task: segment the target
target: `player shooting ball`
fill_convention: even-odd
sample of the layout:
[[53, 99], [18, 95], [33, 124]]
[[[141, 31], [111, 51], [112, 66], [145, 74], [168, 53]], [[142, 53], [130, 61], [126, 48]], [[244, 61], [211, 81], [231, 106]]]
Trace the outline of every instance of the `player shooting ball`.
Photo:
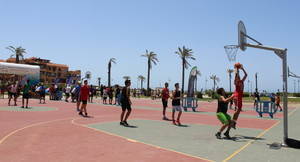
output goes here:
[[[234, 95], [235, 99], [235, 104], [237, 107], [237, 109], [235, 113], [234, 114], [232, 122], [232, 128], [236, 129], [236, 126], [237, 120], [242, 109], [242, 100], [244, 88], [244, 81], [245, 81], [247, 77], [247, 73], [244, 68], [242, 64], [240, 63], [235, 63], [234, 67], [236, 72], [235, 75], [235, 81], [234, 79], [235, 89]], [[240, 71], [243, 71], [244, 75], [244, 76], [241, 80], [240, 77]]]

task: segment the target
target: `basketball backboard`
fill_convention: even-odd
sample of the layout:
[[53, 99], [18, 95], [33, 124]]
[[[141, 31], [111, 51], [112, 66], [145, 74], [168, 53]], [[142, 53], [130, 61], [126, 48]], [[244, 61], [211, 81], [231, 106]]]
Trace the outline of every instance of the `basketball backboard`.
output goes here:
[[247, 35], [245, 26], [243, 22], [241, 21], [239, 21], [238, 24], [238, 44], [241, 50], [244, 51], [246, 50], [246, 48], [245, 44], [247, 44], [247, 39], [246, 35]]

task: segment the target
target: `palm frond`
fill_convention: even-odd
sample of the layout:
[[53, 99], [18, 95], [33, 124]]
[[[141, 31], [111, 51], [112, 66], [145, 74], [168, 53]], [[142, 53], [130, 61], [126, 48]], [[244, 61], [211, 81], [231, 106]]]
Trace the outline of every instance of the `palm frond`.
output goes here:
[[116, 59], [114, 58], [110, 58], [109, 63], [113, 63], [116, 64]]

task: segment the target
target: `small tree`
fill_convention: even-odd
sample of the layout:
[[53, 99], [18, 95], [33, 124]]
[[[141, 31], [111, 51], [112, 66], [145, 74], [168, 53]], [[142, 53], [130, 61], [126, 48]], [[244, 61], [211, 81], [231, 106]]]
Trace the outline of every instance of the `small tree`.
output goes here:
[[213, 75], [209, 77], [211, 78], [209, 79], [213, 80], [213, 90], [215, 93], [216, 90], [215, 88], [217, 83], [218, 82], [221, 80], [215, 75]]
[[157, 65], [158, 60], [157, 56], [158, 55], [151, 51], [149, 53], [147, 49], [146, 52], [146, 53], [140, 56], [148, 58], [147, 59], [147, 67], [148, 71], [147, 76], [147, 91], [149, 96], [150, 94], [150, 72], [152, 68], [152, 62], [155, 65]]
[[187, 69], [190, 65], [188, 61], [188, 59], [196, 60], [195, 59], [193, 56], [193, 52], [192, 49], [187, 48], [186, 49], [184, 45], [183, 48], [178, 47], [178, 51], [175, 52], [175, 54], [176, 54], [181, 58], [182, 62], [182, 86], [181, 90], [182, 88], [182, 93], [184, 93], [184, 84], [185, 78], [184, 80], [185, 76], [185, 69]]
[[10, 56], [12, 58], [14, 55], [16, 58], [16, 63], [19, 63], [20, 61], [20, 56], [23, 60], [24, 58], [24, 54], [26, 53], [25, 49], [20, 46], [21, 47], [16, 47], [10, 46], [5, 48], [9, 50], [14, 53]]
[[141, 82], [141, 89], [143, 89], [143, 83], [146, 78], [144, 76], [140, 75], [138, 77], [139, 82], [140, 80]]

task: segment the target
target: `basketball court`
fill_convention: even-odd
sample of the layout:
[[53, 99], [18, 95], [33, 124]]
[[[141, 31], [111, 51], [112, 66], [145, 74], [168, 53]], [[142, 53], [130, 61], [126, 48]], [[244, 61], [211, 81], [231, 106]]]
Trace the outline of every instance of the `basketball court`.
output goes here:
[[[272, 51], [282, 59], [283, 83], [283, 112], [277, 112], [272, 119], [267, 115], [260, 117], [253, 107], [253, 103], [245, 103], [238, 122], [237, 130], [231, 130], [232, 139], [216, 139], [215, 134], [221, 125], [216, 116], [217, 102], [200, 102], [197, 111], [184, 112], [181, 119], [182, 126], [173, 125], [170, 121], [162, 120], [162, 106], [160, 100], [140, 99], [133, 99], [133, 111], [129, 121], [130, 127], [119, 126], [121, 107], [101, 104], [99, 98], [95, 99], [96, 103], [88, 103], [88, 112], [90, 116], [85, 118], [78, 115], [76, 110], [75, 103], [68, 103], [60, 101], [47, 101], [47, 104], [38, 104], [37, 100], [30, 100], [30, 108], [8, 107], [6, 99], [0, 101], [0, 161], [117, 161], [143, 161], [147, 162], [158, 161], [253, 161], [298, 161], [299, 150], [288, 147], [284, 147], [291, 137], [298, 137], [300, 121], [298, 117], [300, 113], [299, 109], [300, 105], [287, 105], [287, 82], [288, 72], [286, 56], [287, 49], [268, 47], [264, 46], [259, 42], [247, 35], [245, 25], [240, 21], [238, 25], [238, 45], [225, 46], [226, 52], [230, 61], [235, 61], [238, 48], [245, 52], [247, 47], [262, 49]], [[167, 115], [170, 119], [172, 109], [168, 108]], [[247, 38], [256, 43], [256, 45], [247, 43]], [[274, 142], [280, 143], [280, 147], [274, 147]], [[233, 114], [234, 110], [229, 110], [229, 114]]]
[[[30, 109], [24, 109], [17, 107], [7, 107], [7, 100], [1, 100], [0, 107], [0, 126], [0, 151], [1, 161], [118, 161], [122, 160], [131, 161], [224, 161], [252, 161], [256, 159], [275, 161], [280, 161], [289, 159], [289, 161], [296, 161], [298, 150], [287, 148], [276, 150], [268, 148], [272, 142], [282, 142], [282, 113], [278, 112], [273, 119], [266, 116], [260, 119], [251, 104], [245, 103], [245, 108], [239, 120], [238, 129], [231, 131], [232, 140], [228, 140], [224, 139], [218, 140], [214, 135], [221, 125], [215, 116], [216, 102], [200, 102], [200, 106], [196, 112], [184, 112], [182, 118], [183, 126], [179, 127], [174, 125], [169, 121], [162, 120], [162, 108], [159, 100], [141, 99], [134, 99], [132, 116], [129, 121], [131, 127], [119, 126], [119, 116], [121, 111], [120, 106], [102, 105], [97, 98], [97, 103], [88, 104], [88, 110], [91, 117], [85, 118], [77, 115], [74, 103], [67, 103], [60, 101], [47, 101], [47, 104], [38, 104], [37, 100], [30, 100]], [[300, 119], [296, 117], [300, 115], [296, 105], [292, 105], [289, 110], [290, 128], [296, 128], [300, 123]], [[290, 130], [290, 135], [296, 137], [300, 130]], [[171, 114], [168, 108], [168, 118]]]

